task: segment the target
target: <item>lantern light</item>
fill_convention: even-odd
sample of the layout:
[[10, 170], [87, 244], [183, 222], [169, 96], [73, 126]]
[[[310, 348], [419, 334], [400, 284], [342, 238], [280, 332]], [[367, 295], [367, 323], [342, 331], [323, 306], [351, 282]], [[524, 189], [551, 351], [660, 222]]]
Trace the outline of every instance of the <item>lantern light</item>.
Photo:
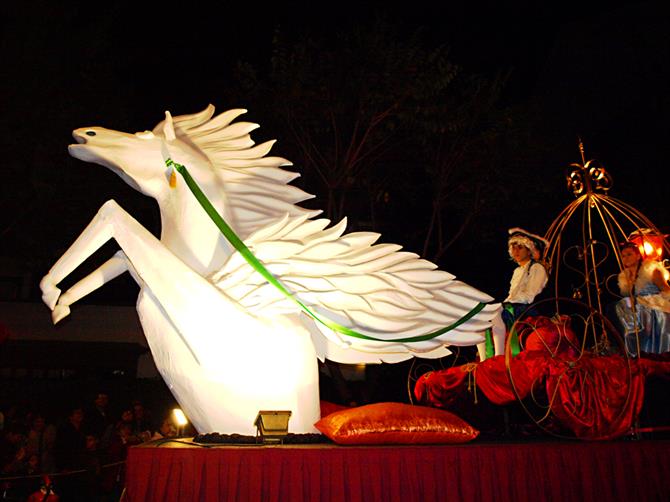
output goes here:
[[661, 260], [663, 253], [663, 245], [665, 236], [649, 228], [642, 228], [633, 232], [628, 236], [628, 240], [636, 245], [644, 259], [648, 259]]

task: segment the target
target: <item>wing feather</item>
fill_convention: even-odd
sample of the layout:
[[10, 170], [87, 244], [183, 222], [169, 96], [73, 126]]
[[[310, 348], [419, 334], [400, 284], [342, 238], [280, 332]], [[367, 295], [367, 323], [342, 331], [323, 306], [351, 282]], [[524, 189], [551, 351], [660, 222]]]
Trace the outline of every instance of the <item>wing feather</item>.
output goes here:
[[[480, 342], [498, 308], [494, 305], [488, 305], [467, 322], [431, 340], [401, 343], [395, 340], [424, 335], [454, 324], [481, 302], [490, 302], [489, 296], [454, 278], [452, 274], [437, 269], [436, 265], [394, 244], [375, 244], [380, 235], [370, 232], [345, 233], [346, 219], [328, 228], [329, 221], [325, 219], [312, 220], [306, 215], [294, 216], [286, 214], [248, 237], [245, 242], [256, 256], [274, 276], [278, 278], [290, 292], [311, 310], [326, 318], [379, 341], [367, 340], [336, 333], [303, 313], [304, 324], [318, 325], [316, 329], [310, 329], [311, 335], [328, 338], [317, 344], [335, 352], [319, 354], [344, 362], [401, 360], [416, 354], [422, 357], [441, 357], [448, 352], [444, 345], [469, 345]], [[212, 275], [211, 280], [229, 296], [255, 315], [265, 317], [300, 314], [300, 307], [269, 283], [243, 259], [239, 253], [234, 253], [220, 271]]]

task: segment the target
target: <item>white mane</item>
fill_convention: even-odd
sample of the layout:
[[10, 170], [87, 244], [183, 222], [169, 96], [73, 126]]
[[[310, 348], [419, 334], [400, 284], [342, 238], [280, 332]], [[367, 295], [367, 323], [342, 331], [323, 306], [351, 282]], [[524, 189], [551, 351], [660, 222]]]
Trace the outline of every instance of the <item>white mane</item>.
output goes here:
[[[243, 109], [229, 110], [213, 118], [214, 106], [210, 105], [200, 113], [174, 117], [173, 121], [176, 135], [179, 140], [192, 145], [205, 154], [216, 169], [216, 173], [224, 183], [229, 212], [233, 217], [235, 231], [241, 239], [286, 215], [312, 217], [320, 214], [321, 210], [309, 210], [295, 205], [314, 197], [289, 183], [301, 175], [280, 169], [293, 164], [284, 158], [267, 155], [274, 144], [275, 139], [256, 145], [249, 133], [260, 126], [249, 122], [231, 122], [247, 111]], [[154, 134], [162, 134], [163, 121], [154, 128]]]

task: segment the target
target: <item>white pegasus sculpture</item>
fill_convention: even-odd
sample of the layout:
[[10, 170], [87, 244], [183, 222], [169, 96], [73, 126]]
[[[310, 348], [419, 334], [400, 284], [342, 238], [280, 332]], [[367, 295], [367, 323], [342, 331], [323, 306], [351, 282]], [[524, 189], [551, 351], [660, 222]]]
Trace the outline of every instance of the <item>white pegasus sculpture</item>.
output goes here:
[[[106, 166], [139, 191], [158, 200], [162, 225], [160, 241], [111, 199], [103, 205], [87, 227], [39, 284], [55, 323], [70, 313], [69, 305], [128, 270], [140, 286], [137, 309], [155, 364], [175, 397], [199, 432], [254, 434], [254, 419], [260, 409], [291, 410], [290, 432], [315, 432], [313, 425], [319, 418], [318, 357], [346, 363], [398, 362], [414, 356], [437, 358], [448, 354], [447, 345], [479, 345], [500, 307], [491, 298], [395, 244], [374, 244], [380, 235], [368, 232], [344, 233], [346, 220], [330, 227], [327, 219], [312, 219], [321, 212], [300, 208], [296, 204], [312, 196], [289, 184], [298, 175], [281, 168], [291, 164], [282, 158], [267, 156], [274, 141], [255, 146], [249, 134], [258, 125], [233, 121], [246, 110], [231, 110], [214, 117], [213, 105], [199, 113], [171, 118], [170, 114], [151, 131], [129, 134], [97, 127], [77, 129], [72, 134], [78, 143], [68, 147], [72, 157]], [[182, 177], [165, 163], [168, 158], [185, 167], [214, 208], [285, 291], [268, 281], [221, 232]], [[112, 237], [121, 249], [106, 263], [62, 294], [57, 284]]]

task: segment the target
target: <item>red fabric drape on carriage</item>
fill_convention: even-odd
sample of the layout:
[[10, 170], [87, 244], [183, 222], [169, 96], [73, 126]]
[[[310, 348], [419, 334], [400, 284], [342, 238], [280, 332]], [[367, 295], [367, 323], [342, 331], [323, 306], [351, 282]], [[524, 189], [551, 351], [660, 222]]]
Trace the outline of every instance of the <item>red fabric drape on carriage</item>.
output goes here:
[[670, 374], [670, 360], [627, 359], [619, 355], [602, 356], [585, 353], [580, 357], [579, 345], [566, 317], [557, 321], [544, 317], [528, 319], [528, 327], [533, 331], [526, 339], [525, 350], [511, 360], [509, 370], [506, 366], [504, 356], [497, 356], [484, 361], [428, 373], [417, 380], [414, 393], [421, 403], [442, 408], [450, 408], [475, 386], [494, 404], [503, 405], [528, 397], [534, 389], [543, 388], [550, 401], [552, 411], [562, 424], [582, 439], [610, 439], [618, 437], [629, 431], [643, 404], [645, 377], [654, 374]]

